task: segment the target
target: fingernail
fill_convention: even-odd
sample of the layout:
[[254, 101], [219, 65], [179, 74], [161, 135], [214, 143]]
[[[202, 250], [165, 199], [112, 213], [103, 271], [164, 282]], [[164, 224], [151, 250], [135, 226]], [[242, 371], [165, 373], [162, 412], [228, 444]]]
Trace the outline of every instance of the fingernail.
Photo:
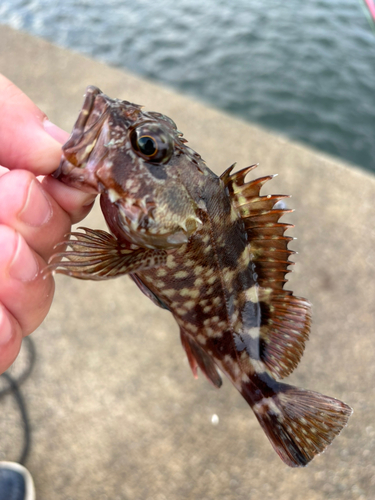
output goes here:
[[39, 267], [37, 262], [32, 252], [28, 246], [23, 238], [17, 233], [15, 233], [15, 243], [16, 247], [15, 254], [9, 266], [9, 275], [14, 279], [25, 282], [31, 281], [38, 275]]
[[68, 140], [69, 134], [65, 131], [60, 128], [47, 119], [46, 118], [43, 122], [43, 126], [45, 131], [52, 137], [57, 141], [63, 144]]
[[0, 345], [4, 345], [8, 343], [11, 339], [12, 338], [13, 332], [12, 326], [9, 319], [4, 307], [0, 304]]
[[22, 210], [19, 214], [19, 219], [29, 225], [37, 227], [47, 222], [52, 217], [52, 207], [43, 190], [40, 184], [37, 180], [33, 180], [30, 185], [27, 195], [25, 204]]
[[8, 170], [7, 168], [0, 165], [0, 177], [5, 174], [9, 172], [9, 168]]

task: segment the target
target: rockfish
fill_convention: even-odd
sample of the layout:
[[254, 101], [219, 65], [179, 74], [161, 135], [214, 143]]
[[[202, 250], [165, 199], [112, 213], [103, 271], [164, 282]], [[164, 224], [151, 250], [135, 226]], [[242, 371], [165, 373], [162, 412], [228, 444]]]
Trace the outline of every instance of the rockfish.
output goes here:
[[101, 208], [111, 233], [82, 227], [83, 232], [73, 232], [64, 244], [70, 248], [55, 255], [48, 270], [83, 279], [102, 280], [128, 274], [154, 304], [171, 312], [179, 326], [182, 343], [195, 377], [198, 366], [215, 387], [223, 384], [219, 371], [225, 374], [250, 405], [277, 454], [289, 467], [304, 466], [327, 447], [347, 423], [352, 409], [339, 400], [279, 382], [295, 369], [301, 358], [309, 334], [311, 319], [309, 302], [284, 289], [292, 252], [287, 245], [292, 238], [284, 234], [290, 225], [278, 221], [287, 210], [279, 206], [282, 195], [260, 195], [261, 187], [274, 176], [265, 176], [245, 183], [245, 177], [255, 166], [235, 172], [233, 165], [219, 177], [210, 170], [200, 156], [190, 148], [172, 120], [160, 113], [143, 111], [141, 106], [106, 96], [96, 87], [88, 86], [85, 99], [71, 136], [63, 148], [62, 161], [54, 176], [70, 186], [100, 194]]

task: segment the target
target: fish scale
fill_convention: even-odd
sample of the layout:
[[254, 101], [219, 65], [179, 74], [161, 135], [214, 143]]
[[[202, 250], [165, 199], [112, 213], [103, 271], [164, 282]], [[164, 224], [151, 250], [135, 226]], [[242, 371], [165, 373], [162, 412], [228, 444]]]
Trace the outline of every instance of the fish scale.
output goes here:
[[200, 156], [190, 148], [172, 120], [158, 113], [143, 111], [138, 105], [108, 97], [95, 87], [89, 86], [83, 106], [68, 142], [64, 145], [61, 163], [54, 176], [70, 186], [100, 194], [101, 208], [111, 233], [85, 228], [80, 232], [74, 232], [61, 244], [69, 247], [54, 255], [45, 272], [55, 272], [81, 279], [103, 280], [128, 274], [147, 297], [156, 305], [170, 311], [179, 325], [182, 344], [195, 377], [200, 369], [214, 386], [221, 387], [222, 381], [218, 369], [223, 372], [247, 401], [278, 455], [289, 467], [304, 466], [325, 449], [347, 424], [352, 408], [339, 400], [280, 382], [296, 368], [301, 359], [310, 330], [311, 318], [309, 302], [284, 289], [293, 251], [287, 247], [291, 238], [284, 233], [291, 225], [279, 221], [282, 215], [291, 211], [276, 205], [285, 195], [261, 195], [260, 189], [275, 176], [267, 176], [245, 182], [245, 178], [257, 165], [234, 172], [234, 164], [219, 177], [210, 170]]

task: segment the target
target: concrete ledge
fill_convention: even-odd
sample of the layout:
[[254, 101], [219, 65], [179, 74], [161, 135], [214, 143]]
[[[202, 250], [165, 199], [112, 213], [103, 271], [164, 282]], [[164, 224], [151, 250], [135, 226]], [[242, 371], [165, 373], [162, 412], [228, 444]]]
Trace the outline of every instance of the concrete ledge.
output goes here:
[[[283, 465], [271, 448], [250, 409], [228, 382], [217, 392], [202, 377], [194, 381], [179, 342], [178, 331], [171, 316], [153, 306], [127, 278], [103, 283], [87, 283], [65, 278], [57, 279], [56, 300], [46, 321], [33, 336], [39, 355], [33, 375], [23, 387], [29, 408], [33, 432], [33, 444], [28, 466], [35, 480], [38, 500], [95, 499], [180, 500], [184, 499], [319, 500], [372, 499], [375, 489], [375, 402], [374, 391], [375, 369], [375, 217], [374, 212], [375, 178], [365, 172], [229, 116], [139, 78], [0, 25], [0, 71], [17, 84], [60, 126], [70, 131], [79, 109], [86, 84], [95, 84], [111, 96], [127, 99], [171, 116], [192, 146], [218, 174], [236, 160], [240, 168], [259, 161], [258, 175], [280, 173], [267, 189], [293, 195], [290, 205], [298, 210], [287, 219], [297, 225], [292, 235], [299, 237], [293, 246], [300, 253], [289, 286], [299, 295], [307, 297], [314, 305], [312, 335], [302, 362], [289, 381], [340, 398], [354, 407], [354, 413], [347, 428], [331, 447], [304, 470], [292, 470]], [[0, 403], [0, 459], [16, 459], [21, 438], [18, 415], [9, 398]], [[91, 227], [104, 227], [100, 212], [97, 208], [84, 223]], [[212, 414], [219, 415], [219, 425], [211, 424]]]

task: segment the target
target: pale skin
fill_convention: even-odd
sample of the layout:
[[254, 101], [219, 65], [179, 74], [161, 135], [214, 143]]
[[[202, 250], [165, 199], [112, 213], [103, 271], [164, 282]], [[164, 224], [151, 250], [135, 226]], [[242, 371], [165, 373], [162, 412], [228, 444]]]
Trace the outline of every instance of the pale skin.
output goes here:
[[4, 76], [0, 75], [0, 374], [8, 369], [18, 355], [23, 337], [30, 334], [42, 323], [50, 308], [54, 291], [54, 281], [52, 275], [44, 279], [39, 272], [44, 268], [56, 245], [70, 229], [72, 223], [78, 222], [86, 216], [92, 207], [94, 196], [69, 187], [47, 175], [51, 173], [58, 167], [61, 155], [61, 146], [67, 139], [69, 134], [49, 122], [45, 114], [18, 88]]

